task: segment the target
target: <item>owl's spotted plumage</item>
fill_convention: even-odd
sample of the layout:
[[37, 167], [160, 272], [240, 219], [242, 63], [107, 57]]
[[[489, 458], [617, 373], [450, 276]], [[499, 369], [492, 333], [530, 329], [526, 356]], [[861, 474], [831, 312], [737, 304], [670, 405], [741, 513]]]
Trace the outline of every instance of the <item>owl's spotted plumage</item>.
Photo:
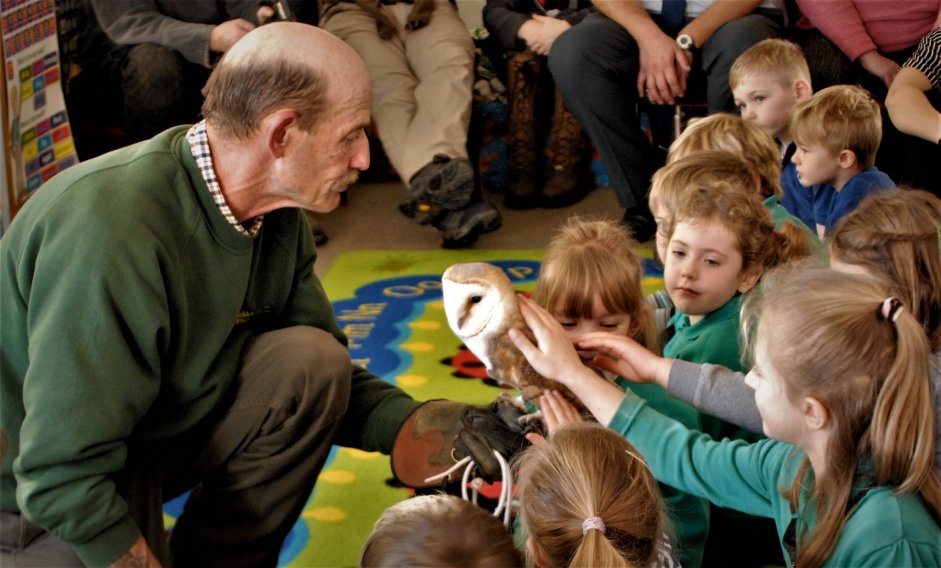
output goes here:
[[571, 393], [560, 383], [546, 378], [537, 373], [508, 337], [508, 329], [518, 328], [535, 343], [534, 335], [526, 325], [518, 306], [515, 292], [509, 279], [501, 269], [488, 263], [463, 263], [452, 265], [442, 275], [444, 307], [449, 325], [454, 332], [485, 366], [490, 376], [499, 382], [517, 388], [527, 400], [540, 396], [544, 389], [559, 390], [572, 400]]

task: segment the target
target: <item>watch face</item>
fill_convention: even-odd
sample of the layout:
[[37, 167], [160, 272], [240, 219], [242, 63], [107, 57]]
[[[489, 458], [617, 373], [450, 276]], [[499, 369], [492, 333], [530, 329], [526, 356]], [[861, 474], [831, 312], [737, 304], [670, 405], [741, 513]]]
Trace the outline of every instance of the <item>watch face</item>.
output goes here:
[[691, 36], [687, 34], [680, 34], [676, 39], [677, 43], [682, 49], [687, 50], [693, 47], [693, 41]]

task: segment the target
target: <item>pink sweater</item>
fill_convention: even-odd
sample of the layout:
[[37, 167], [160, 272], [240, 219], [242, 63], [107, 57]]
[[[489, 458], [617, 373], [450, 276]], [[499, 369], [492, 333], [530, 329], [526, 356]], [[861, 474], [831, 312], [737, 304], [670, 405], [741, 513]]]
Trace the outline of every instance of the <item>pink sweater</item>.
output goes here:
[[913, 46], [932, 29], [941, 16], [941, 0], [796, 0], [803, 16], [797, 27], [817, 29], [835, 44], [853, 62], [863, 53], [876, 49], [882, 53], [898, 51]]

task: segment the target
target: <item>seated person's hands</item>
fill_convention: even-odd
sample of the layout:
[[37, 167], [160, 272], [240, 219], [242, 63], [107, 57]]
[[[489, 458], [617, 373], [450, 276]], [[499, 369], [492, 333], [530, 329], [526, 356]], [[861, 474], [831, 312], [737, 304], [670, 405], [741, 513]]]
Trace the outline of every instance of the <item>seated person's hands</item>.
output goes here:
[[637, 78], [638, 96], [647, 98], [652, 104], [673, 104], [676, 98], [684, 95], [686, 90], [686, 81], [691, 69], [691, 54], [681, 49], [674, 39], [662, 32], [638, 42], [640, 57], [640, 67]]
[[391, 454], [392, 469], [396, 478], [405, 485], [412, 487], [424, 487], [438, 483], [425, 481], [446, 471], [468, 455], [475, 462], [482, 478], [493, 481], [501, 478], [501, 467], [493, 453], [497, 450], [507, 461], [526, 444], [520, 419], [526, 411], [518, 405], [508, 404], [504, 397], [499, 398], [487, 406], [477, 406], [446, 400], [429, 401], [418, 408], [408, 417], [400, 429]]
[[262, 4], [258, 9], [256, 13], [256, 21], [261, 25], [268, 23], [274, 16], [275, 12], [273, 7], [265, 4]]
[[529, 49], [535, 53], [547, 57], [554, 42], [560, 35], [571, 27], [568, 21], [539, 14], [534, 14], [529, 22], [535, 22], [536, 26], [533, 27], [533, 33], [525, 40]]
[[900, 70], [899, 64], [892, 60], [883, 56], [875, 50], [872, 50], [862, 54], [859, 58], [860, 63], [866, 71], [879, 78], [888, 88]]
[[[229, 49], [240, 39], [250, 31], [255, 28], [255, 25], [243, 19], [239, 18], [224, 22], [213, 27], [210, 32], [210, 37], [209, 48], [211, 52], [224, 53]], [[264, 9], [260, 7], [259, 12]]]

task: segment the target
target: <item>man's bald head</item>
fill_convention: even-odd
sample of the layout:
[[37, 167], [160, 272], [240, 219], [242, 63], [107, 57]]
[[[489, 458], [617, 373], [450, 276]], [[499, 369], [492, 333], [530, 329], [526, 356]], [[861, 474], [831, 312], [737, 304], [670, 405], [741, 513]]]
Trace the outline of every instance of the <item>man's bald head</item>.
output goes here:
[[203, 116], [217, 128], [241, 139], [252, 134], [266, 115], [279, 108], [290, 108], [299, 112], [301, 127], [310, 129], [329, 108], [339, 87], [359, 86], [368, 92], [369, 86], [368, 73], [359, 55], [342, 40], [318, 28], [305, 24], [290, 22], [278, 22], [258, 27], [247, 34], [228, 51], [214, 69], [203, 91], [205, 99], [202, 109]]

